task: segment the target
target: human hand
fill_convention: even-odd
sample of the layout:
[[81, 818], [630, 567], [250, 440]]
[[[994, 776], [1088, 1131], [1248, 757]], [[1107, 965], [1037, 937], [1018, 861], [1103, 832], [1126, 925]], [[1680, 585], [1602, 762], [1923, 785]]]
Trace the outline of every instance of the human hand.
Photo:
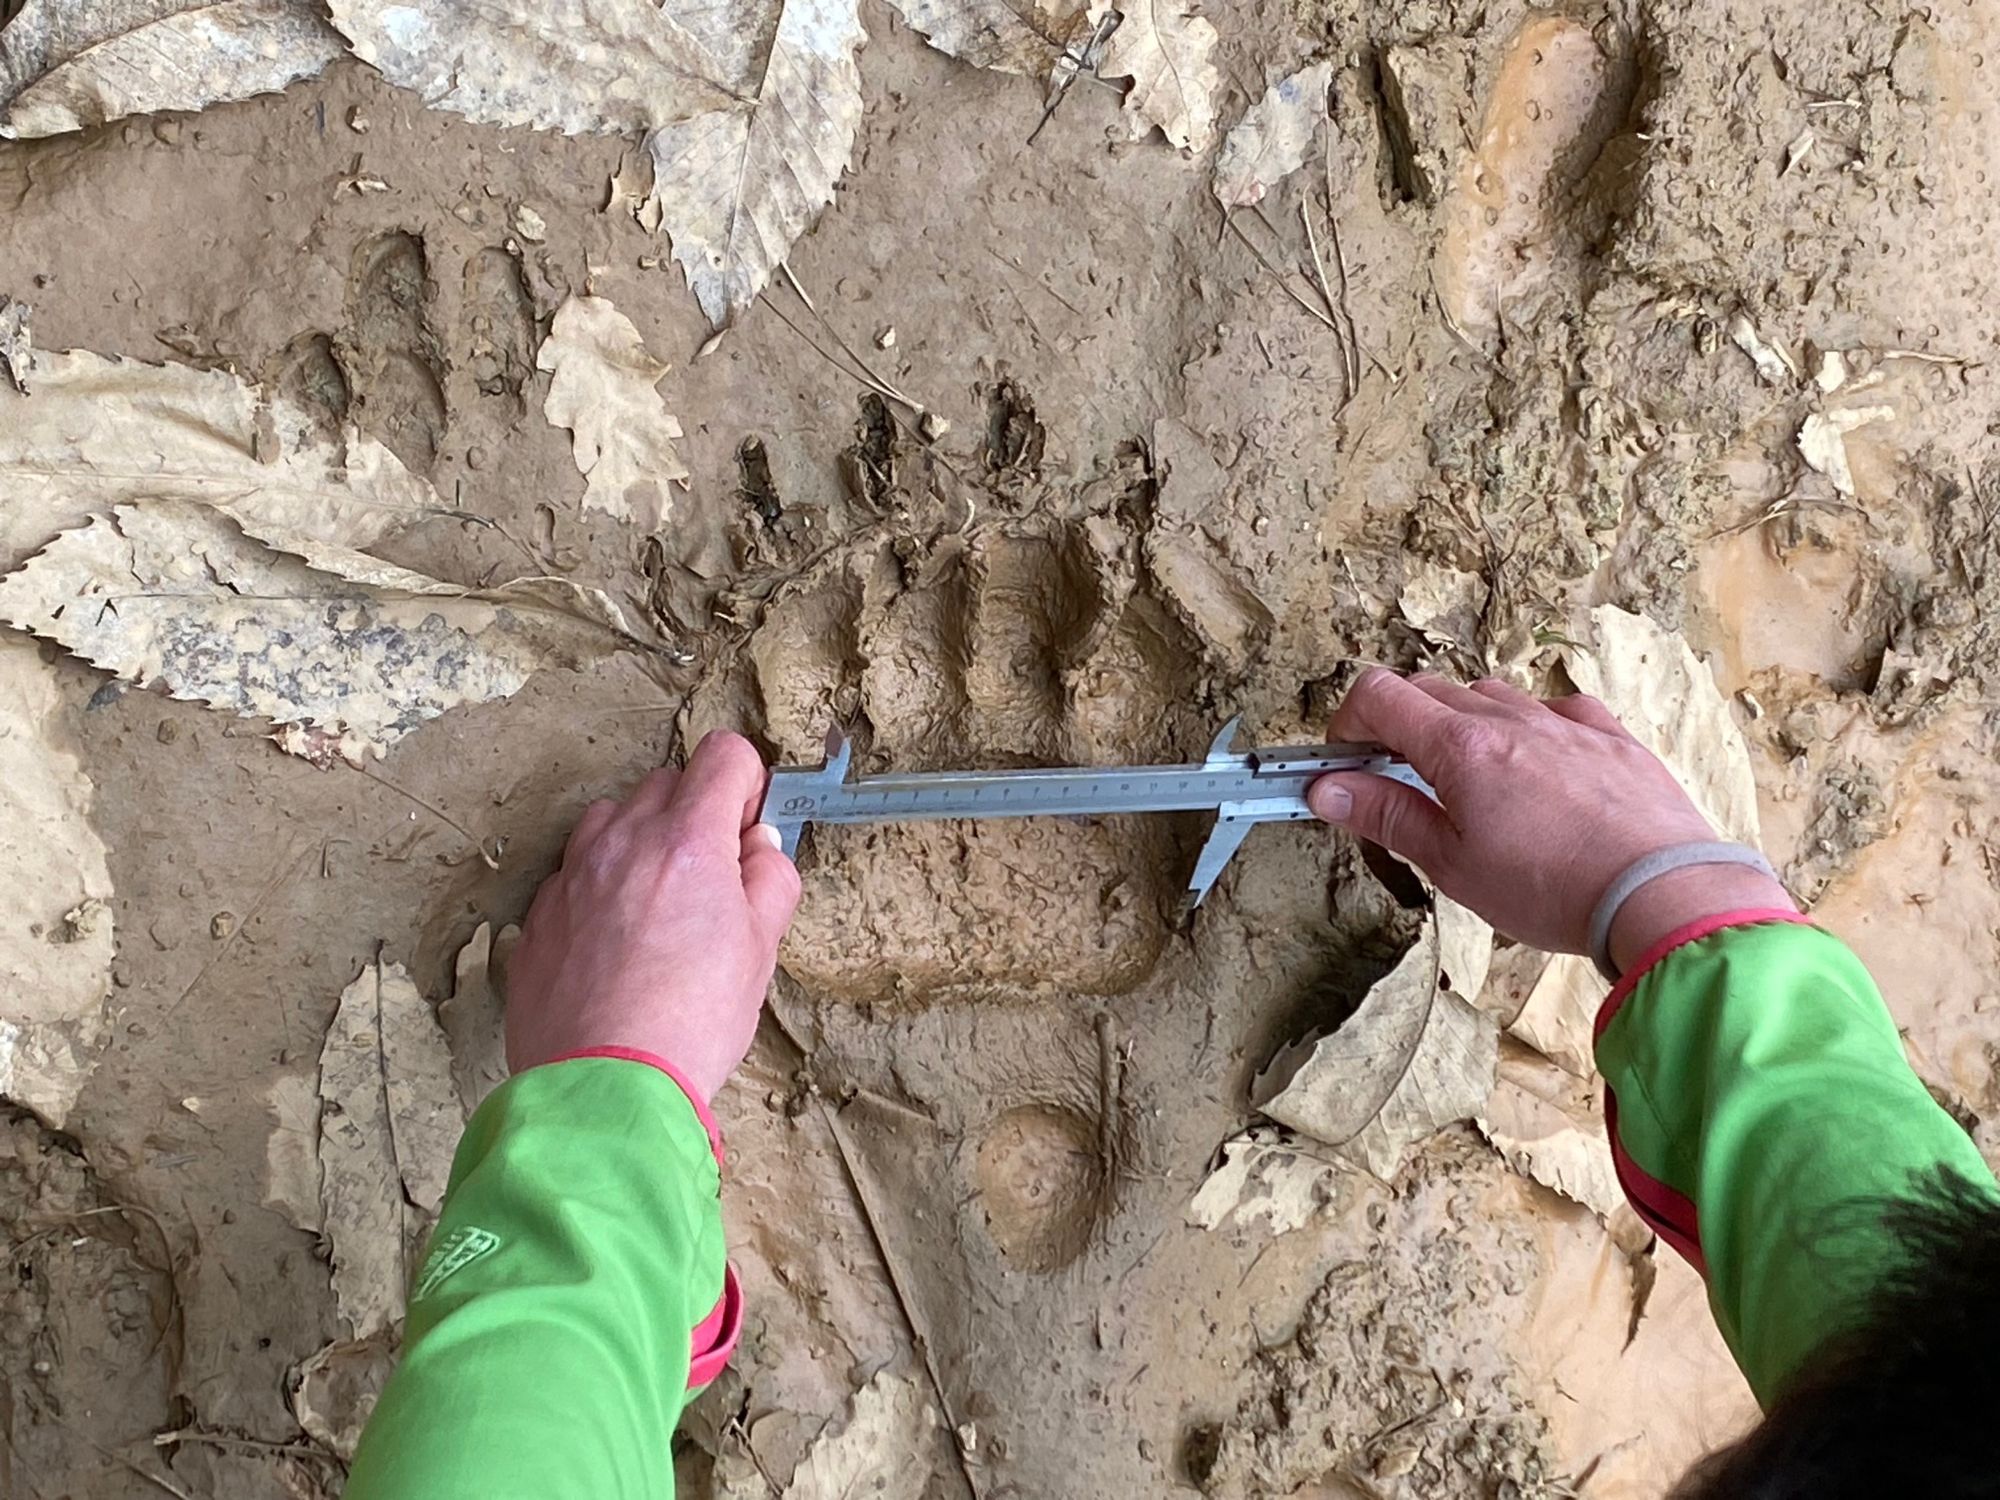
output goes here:
[[568, 841], [561, 867], [539, 887], [510, 965], [506, 1017], [507, 1063], [516, 1072], [584, 1049], [615, 1046], [649, 1052], [675, 1065], [707, 1102], [748, 1053], [779, 946], [800, 897], [800, 879], [792, 862], [779, 851], [776, 830], [758, 822], [767, 776], [760, 754], [741, 736], [714, 732], [702, 740], [683, 771], [665, 767], [650, 774], [624, 803], [601, 799], [586, 810]]
[[[1592, 909], [1612, 881], [1636, 860], [1663, 847], [1718, 838], [1666, 766], [1626, 731], [1598, 699], [1582, 695], [1544, 701], [1491, 678], [1469, 686], [1433, 677], [1408, 678], [1377, 667], [1362, 674], [1332, 717], [1332, 739], [1378, 743], [1402, 755], [1437, 791], [1442, 807], [1406, 785], [1367, 773], [1331, 773], [1312, 784], [1307, 800], [1316, 814], [1413, 862], [1449, 897], [1471, 908], [1509, 937], [1551, 951], [1584, 953]], [[1677, 869], [1641, 887], [1621, 908], [1611, 932], [1612, 959], [1622, 969], [1674, 929], [1708, 915], [1745, 908], [1796, 909], [1781, 883], [1749, 867], [1721, 865]]]

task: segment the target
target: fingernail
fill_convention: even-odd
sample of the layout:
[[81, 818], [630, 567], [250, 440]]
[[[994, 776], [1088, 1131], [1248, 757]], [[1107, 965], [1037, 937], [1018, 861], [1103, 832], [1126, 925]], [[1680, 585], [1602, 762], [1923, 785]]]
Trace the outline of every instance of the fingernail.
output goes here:
[[783, 840], [780, 830], [776, 826], [761, 822], [754, 826], [756, 833], [763, 838], [772, 848], [782, 850]]
[[1331, 823], [1345, 822], [1351, 813], [1353, 802], [1352, 794], [1344, 787], [1323, 781], [1313, 785], [1309, 790], [1307, 799], [1311, 809], [1318, 818]]

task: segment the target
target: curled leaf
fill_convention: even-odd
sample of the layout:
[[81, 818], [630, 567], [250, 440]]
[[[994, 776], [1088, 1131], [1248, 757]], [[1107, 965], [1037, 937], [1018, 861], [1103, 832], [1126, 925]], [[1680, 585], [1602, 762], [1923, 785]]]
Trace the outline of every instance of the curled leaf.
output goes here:
[[341, 52], [340, 40], [309, 0], [27, 0], [0, 36], [0, 138], [35, 138], [88, 128], [134, 114], [198, 109], [275, 90], [318, 73]]
[[1330, 1034], [1311, 1035], [1280, 1052], [1252, 1084], [1252, 1103], [1268, 1117], [1334, 1147], [1338, 1153], [1387, 1181], [1396, 1175], [1409, 1148], [1449, 1125], [1472, 1117], [1489, 1096], [1496, 1064], [1498, 1028], [1493, 1020], [1442, 984], [1442, 945], [1436, 920], [1427, 920], [1417, 941], [1391, 972], [1371, 988], [1354, 1014]]
[[1272, 187], [1301, 166], [1315, 134], [1327, 117], [1327, 97], [1332, 71], [1331, 62], [1318, 62], [1273, 84], [1227, 135], [1216, 160], [1212, 189], [1226, 210], [1260, 203]]

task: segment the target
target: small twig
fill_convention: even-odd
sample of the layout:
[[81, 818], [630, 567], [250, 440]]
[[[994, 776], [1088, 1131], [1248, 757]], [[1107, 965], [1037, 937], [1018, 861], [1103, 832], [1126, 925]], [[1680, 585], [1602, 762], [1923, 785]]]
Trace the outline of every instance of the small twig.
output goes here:
[[[1337, 322], [1340, 310], [1329, 285], [1324, 264], [1313, 228], [1307, 202], [1302, 198], [1298, 206], [1299, 217], [1305, 230], [1318, 289], [1329, 313]], [[1351, 347], [1351, 330], [1343, 331], [1336, 325], [1336, 338], [1340, 351], [1345, 390], [1342, 407], [1353, 400], [1358, 388], [1358, 361]]]
[[801, 302], [854, 365], [864, 372], [880, 393], [903, 404], [920, 417], [927, 411], [925, 405], [901, 391], [875, 372], [821, 313], [787, 263], [781, 263], [779, 269]]
[[484, 840], [440, 808], [362, 765], [348, 762], [350, 768], [372, 781], [396, 793], [436, 818], [475, 844], [482, 862], [492, 871], [501, 869], [498, 854], [489, 851]]
[[1285, 276], [1245, 234], [1232, 215], [1225, 214], [1224, 224], [1243, 244], [1278, 284], [1281, 291], [1306, 313], [1338, 336], [1339, 330], [1332, 317], [1296, 292]]
[[277, 872], [259, 894], [246, 913], [242, 921], [233, 929], [172, 1004], [163, 1012], [163, 1019], [172, 1017], [194, 991], [227, 955], [268, 901], [289, 878], [294, 869], [303, 866], [305, 854], [312, 852], [309, 843], [303, 850], [289, 849]]
[[271, 1453], [316, 1460], [333, 1466], [340, 1462], [336, 1456], [321, 1449], [301, 1444], [282, 1443], [208, 1433], [192, 1427], [187, 1427], [154, 1434], [152, 1441], [155, 1447], [164, 1447], [179, 1443], [197, 1443], [246, 1451]]

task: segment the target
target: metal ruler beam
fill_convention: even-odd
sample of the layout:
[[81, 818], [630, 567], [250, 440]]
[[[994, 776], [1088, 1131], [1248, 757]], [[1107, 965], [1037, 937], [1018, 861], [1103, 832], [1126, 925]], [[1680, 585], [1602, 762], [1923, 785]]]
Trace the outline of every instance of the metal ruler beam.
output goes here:
[[1218, 818], [1189, 883], [1190, 904], [1198, 907], [1251, 827], [1263, 822], [1309, 820], [1305, 791], [1316, 778], [1330, 771], [1363, 771], [1395, 778], [1430, 794], [1430, 789], [1406, 763], [1377, 746], [1330, 744], [1236, 751], [1233, 747], [1240, 720], [1229, 720], [1202, 761], [1188, 764], [939, 772], [848, 777], [852, 747], [838, 727], [828, 734], [826, 759], [820, 767], [778, 767], [771, 774], [761, 819], [779, 829], [786, 854], [794, 855], [803, 828], [810, 823], [852, 824], [972, 818], [1138, 814], [1180, 811], [1213, 811]]

